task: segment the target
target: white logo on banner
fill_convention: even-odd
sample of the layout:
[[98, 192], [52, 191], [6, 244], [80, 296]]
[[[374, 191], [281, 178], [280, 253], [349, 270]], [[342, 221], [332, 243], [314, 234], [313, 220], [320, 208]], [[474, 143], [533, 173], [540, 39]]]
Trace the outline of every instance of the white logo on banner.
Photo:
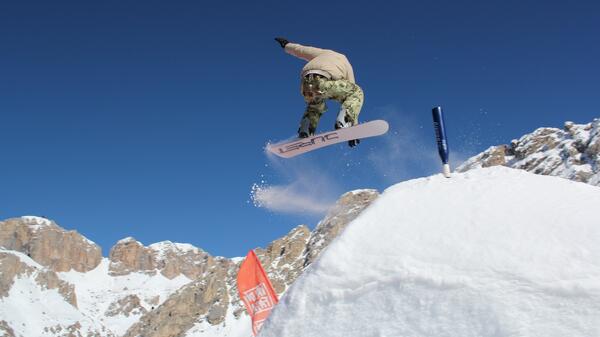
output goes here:
[[261, 312], [271, 310], [274, 306], [274, 304], [268, 293], [267, 289], [264, 283], [260, 283], [259, 285], [255, 287], [244, 292], [244, 300], [249, 308], [252, 308], [252, 316], [253, 316]]

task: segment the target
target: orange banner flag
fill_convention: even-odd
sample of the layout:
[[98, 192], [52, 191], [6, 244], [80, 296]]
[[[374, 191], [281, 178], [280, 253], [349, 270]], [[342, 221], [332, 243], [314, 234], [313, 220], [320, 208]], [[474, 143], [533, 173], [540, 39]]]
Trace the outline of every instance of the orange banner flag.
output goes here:
[[241, 266], [237, 276], [237, 282], [240, 299], [244, 302], [246, 309], [252, 320], [252, 326], [253, 334], [255, 337], [273, 308], [279, 301], [270, 281], [265, 272], [259, 260], [253, 251], [254, 250], [250, 250]]

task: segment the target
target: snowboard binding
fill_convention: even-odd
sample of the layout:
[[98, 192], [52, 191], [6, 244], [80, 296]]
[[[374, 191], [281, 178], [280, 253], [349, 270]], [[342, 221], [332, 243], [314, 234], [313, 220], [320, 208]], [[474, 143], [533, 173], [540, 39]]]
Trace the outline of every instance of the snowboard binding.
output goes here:
[[[357, 123], [352, 122], [346, 113], [346, 112], [343, 108], [339, 113], [336, 120], [334, 127], [337, 131], [337, 129], [346, 128], [354, 125]], [[360, 143], [360, 139], [356, 139], [348, 141], [348, 145], [351, 147], [354, 147]]]

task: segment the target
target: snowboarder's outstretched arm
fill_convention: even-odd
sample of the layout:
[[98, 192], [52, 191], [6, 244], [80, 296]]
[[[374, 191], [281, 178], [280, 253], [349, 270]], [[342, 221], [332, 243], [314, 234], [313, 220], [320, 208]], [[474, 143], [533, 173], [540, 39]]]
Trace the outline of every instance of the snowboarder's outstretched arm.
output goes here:
[[309, 61], [326, 51], [325, 49], [317, 48], [316, 47], [304, 46], [300, 44], [289, 42], [286, 38], [278, 37], [274, 39], [280, 44], [285, 50], [288, 53], [299, 58]]
[[318, 56], [326, 51], [326, 50], [314, 47], [306, 46], [301, 45], [296, 43], [288, 43], [285, 48], [285, 51], [290, 54], [299, 58], [309, 61]]

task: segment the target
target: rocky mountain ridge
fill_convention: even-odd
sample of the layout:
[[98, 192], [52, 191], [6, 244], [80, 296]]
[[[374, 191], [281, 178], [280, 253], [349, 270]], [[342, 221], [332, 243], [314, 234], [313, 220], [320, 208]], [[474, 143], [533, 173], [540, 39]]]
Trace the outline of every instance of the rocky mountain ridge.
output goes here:
[[[17, 271], [23, 269], [23, 259], [31, 259], [55, 278], [48, 280], [40, 279], [39, 287], [45, 289], [61, 288], [63, 302], [97, 323], [99, 328], [92, 330], [85, 323], [80, 330], [76, 324], [62, 324], [59, 332], [53, 333], [47, 325], [43, 327], [49, 336], [75, 336], [101, 333], [110, 336], [202, 336], [208, 331], [221, 331], [226, 335], [236, 335], [232, 328], [243, 335], [250, 332], [247, 316], [239, 300], [235, 280], [241, 260], [212, 256], [198, 247], [166, 241], [146, 246], [131, 237], [121, 240], [110, 249], [108, 258], [101, 258], [100, 247], [74, 231], [64, 230], [51, 220], [39, 217], [22, 217], [0, 221], [0, 270], [2, 274], [0, 289], [10, 289], [21, 280]], [[265, 248], [256, 248], [255, 252], [263, 264], [277, 292], [281, 295], [339, 232], [379, 195], [376, 190], [361, 190], [344, 194], [331, 211], [312, 232], [304, 225], [294, 228], [285, 236], [274, 241]], [[23, 325], [32, 323], [11, 321], [0, 318], [0, 328], [16, 336], [25, 336]], [[0, 302], [9, 305], [11, 299], [4, 290], [0, 295]], [[49, 321], [50, 317], [44, 316], [38, 320]]]
[[485, 151], [469, 159], [457, 168], [456, 172], [464, 172], [470, 169], [500, 165], [525, 170], [537, 174], [557, 176], [572, 180], [583, 182], [600, 187], [600, 118], [596, 118], [592, 122], [585, 124], [576, 124], [572, 122], [565, 122], [563, 129], [543, 127], [518, 139], [512, 140], [510, 144], [492, 146]]
[[201, 249], [188, 244], [174, 243], [167, 241], [152, 244], [147, 247], [132, 237], [128, 237], [119, 241], [116, 245], [111, 248], [109, 255], [110, 263], [110, 272], [112, 276], [126, 275], [132, 272], [143, 272], [151, 274], [159, 272], [167, 278], [172, 279], [182, 274], [191, 279], [195, 279], [215, 264], [215, 258]]
[[0, 230], [0, 247], [20, 252], [27, 255], [40, 264], [56, 272], [65, 272], [73, 269], [79, 272], [87, 272], [98, 266], [102, 257], [100, 247], [75, 231], [65, 231], [54, 222], [44, 218], [32, 216], [26, 216], [19, 218], [9, 219], [2, 222], [2, 230]]

